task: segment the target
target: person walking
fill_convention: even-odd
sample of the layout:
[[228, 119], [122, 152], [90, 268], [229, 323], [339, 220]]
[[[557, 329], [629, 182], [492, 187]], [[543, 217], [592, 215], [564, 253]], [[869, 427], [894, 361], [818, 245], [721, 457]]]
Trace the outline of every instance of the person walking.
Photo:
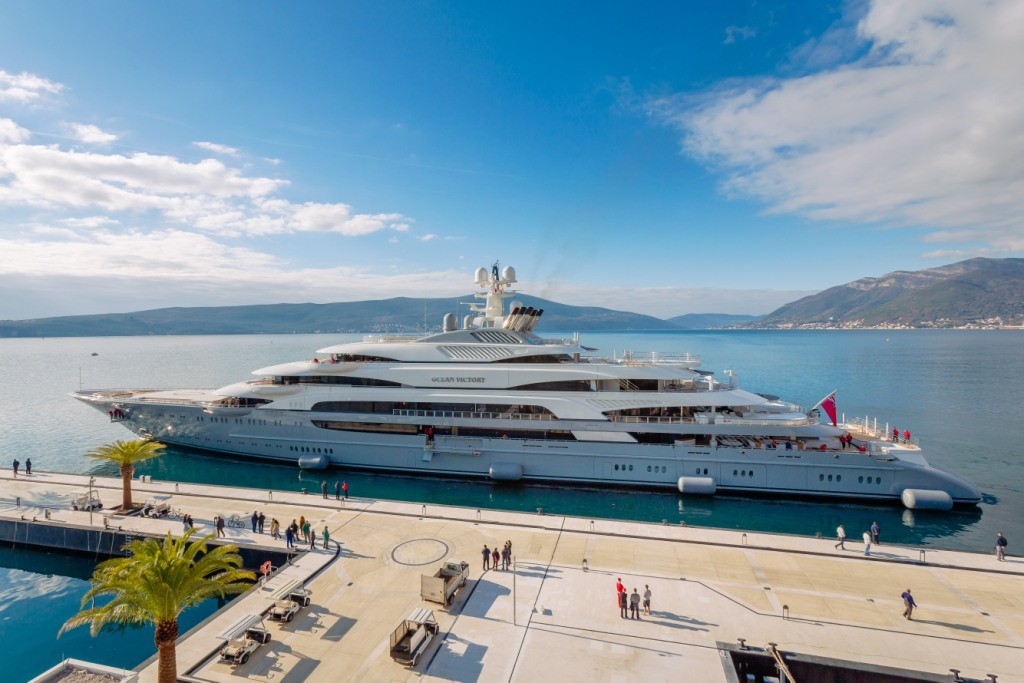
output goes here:
[[492, 565], [495, 570], [499, 570], [500, 553], [496, 545], [492, 552]]
[[346, 500], [349, 498], [348, 489], [349, 491], [349, 486], [346, 479], [346, 481], [343, 481], [342, 485], [342, 489], [344, 496]]
[[259, 516], [257, 511], [254, 511], [251, 517], [251, 521], [252, 533], [256, 533], [257, 531]]
[[12, 464], [14, 477], [17, 478], [20, 465], [21, 464], [19, 460], [15, 458]]
[[326, 480], [323, 480], [321, 484], [322, 495], [323, 499], [327, 499], [328, 497], [328, 486]]
[[322, 534], [323, 540], [323, 547], [325, 550], [329, 549], [330, 536], [328, 527], [325, 523]]
[[30, 458], [26, 458], [25, 467], [25, 473], [27, 476], [31, 476], [32, 472], [32, 463]]
[[189, 515], [186, 514], [182, 516], [183, 532], [187, 532], [189, 529]]
[[629, 597], [631, 619], [640, 619], [639, 612], [641, 599], [636, 587], [635, 586], [633, 592]]
[[304, 538], [304, 530], [306, 526], [306, 521], [304, 515], [300, 515], [296, 536], [297, 541], [300, 537], [300, 536]]
[[224, 529], [225, 525], [225, 521], [223, 517], [218, 515], [216, 516], [215, 525], [218, 537], [225, 537], [226, 535]]
[[624, 589], [618, 593], [618, 602], [620, 609], [620, 618], [628, 618], [628, 596]]
[[274, 540], [280, 540], [280, 524], [276, 518], [272, 518], [270, 526], [270, 534]]
[[482, 551], [482, 557], [483, 561], [482, 568], [485, 571], [489, 569], [491, 553], [489, 547], [485, 544]]
[[316, 550], [316, 544], [317, 538], [315, 530], [312, 526], [310, 526], [309, 536], [310, 550]]
[[290, 549], [294, 547], [294, 540], [295, 536], [292, 525], [289, 525], [286, 529], [285, 535], [286, 539], [286, 548]]
[[871, 547], [872, 537], [869, 531], [865, 531], [863, 534], [864, 550], [864, 555], [869, 556]]
[[870, 528], [873, 543], [876, 545], [880, 544], [880, 529], [879, 525], [877, 521], [873, 521], [873, 522]]
[[510, 551], [507, 545], [502, 548], [501, 555], [502, 570], [508, 570], [510, 563]]
[[257, 519], [258, 533], [263, 534], [265, 525], [265, 516], [262, 510], [259, 514]]
[[617, 595], [623, 593], [625, 590], [625, 588], [620, 577], [619, 579], [618, 577], [616, 585], [616, 589]]
[[293, 517], [293, 521], [289, 527], [292, 529], [293, 535], [294, 538], [298, 538], [299, 528], [297, 521]]
[[311, 523], [307, 520], [303, 525], [301, 529], [303, 538], [307, 543], [310, 542], [311, 530]]
[[917, 606], [915, 601], [911, 593], [911, 589], [907, 588], [901, 595], [905, 608], [903, 615], [907, 620], [912, 620], [912, 615], [913, 611]]
[[650, 586], [645, 584], [645, 591], [643, 594], [643, 614], [647, 615], [651, 615], [651, 602], [652, 592], [649, 587]]
[[1008, 544], [1006, 537], [1004, 536], [1002, 532], [997, 532], [997, 536], [995, 548], [997, 559], [1000, 561], [1005, 561], [1005, 550]]
[[341, 485], [340, 481], [336, 481], [334, 486], [335, 492], [336, 500], [340, 500], [341, 498]]
[[836, 533], [838, 541], [835, 545], [835, 549], [841, 549], [845, 550], [845, 544], [846, 533], [843, 525], [841, 524], [836, 528]]

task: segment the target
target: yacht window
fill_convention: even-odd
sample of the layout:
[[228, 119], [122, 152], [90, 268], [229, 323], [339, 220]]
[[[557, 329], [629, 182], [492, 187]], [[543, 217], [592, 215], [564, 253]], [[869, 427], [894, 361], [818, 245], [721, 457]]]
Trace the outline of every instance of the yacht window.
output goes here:
[[839, 482], [841, 481], [841, 475], [836, 475], [836, 481]]
[[833, 475], [829, 474], [828, 477], [828, 481], [830, 481], [830, 483], [833, 479]]
[[614, 470], [617, 471], [619, 470], [619, 465], [617, 464], [614, 465]]
[[629, 465], [629, 471], [632, 472], [633, 470], [633, 465]]
[[567, 380], [565, 381], [554, 381], [534, 383], [511, 387], [512, 390], [533, 391], [593, 391], [592, 383], [588, 380]]
[[859, 476], [858, 479], [858, 483], [863, 483], [864, 479], [864, 477], [863, 476]]
[[819, 474], [819, 481], [824, 481], [824, 474]]
[[706, 468], [704, 468], [703, 473], [705, 475], [709, 474], [708, 473], [708, 469]]
[[649, 464], [649, 466], [647, 466], [647, 472], [649, 472], [649, 474], [652, 470], [652, 468]]
[[738, 470], [734, 470], [733, 472], [733, 476], [738, 476]]

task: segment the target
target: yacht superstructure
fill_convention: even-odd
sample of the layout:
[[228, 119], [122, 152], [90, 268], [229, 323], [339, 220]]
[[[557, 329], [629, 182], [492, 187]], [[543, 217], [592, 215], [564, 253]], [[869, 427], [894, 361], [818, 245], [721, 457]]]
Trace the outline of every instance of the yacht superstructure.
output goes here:
[[238, 456], [297, 462], [303, 468], [321, 468], [333, 465], [408, 473], [635, 487], [673, 487], [684, 493], [740, 492], [903, 501], [909, 507], [942, 507], [980, 502], [979, 489], [961, 477], [929, 465], [916, 442], [896, 436], [864, 419], [843, 424], [823, 423], [816, 412], [742, 389], [731, 372], [720, 379], [701, 369], [699, 356], [636, 353], [603, 358], [577, 339], [545, 339], [532, 332], [544, 312], [512, 303], [515, 270], [477, 269], [478, 301], [460, 324], [452, 313], [445, 316], [442, 333], [418, 337], [375, 336], [318, 350], [315, 358], [258, 369], [255, 379], [214, 390], [99, 390], [74, 393], [135, 433], [171, 444]]

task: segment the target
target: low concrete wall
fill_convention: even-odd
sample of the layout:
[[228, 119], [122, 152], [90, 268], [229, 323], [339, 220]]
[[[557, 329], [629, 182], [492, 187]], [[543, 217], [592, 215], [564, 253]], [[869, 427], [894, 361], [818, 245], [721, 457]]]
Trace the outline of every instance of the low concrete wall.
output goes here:
[[[101, 529], [73, 525], [44, 519], [24, 520], [0, 519], [0, 542], [49, 549], [54, 549], [107, 557], [125, 557], [123, 546], [132, 541], [153, 538], [159, 540], [162, 536], [140, 533], [136, 531], [113, 528]], [[262, 548], [237, 546], [246, 568], [255, 569], [268, 560], [275, 566], [283, 566], [289, 557], [286, 552]], [[212, 546], [227, 544], [211, 542]]]

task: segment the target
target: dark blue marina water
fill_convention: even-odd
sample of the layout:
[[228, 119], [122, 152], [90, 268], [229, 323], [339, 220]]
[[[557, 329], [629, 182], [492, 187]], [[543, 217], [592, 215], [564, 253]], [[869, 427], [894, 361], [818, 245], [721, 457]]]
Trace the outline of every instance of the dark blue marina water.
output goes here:
[[[92, 638], [86, 625], [57, 637], [57, 632], [62, 624], [79, 610], [82, 597], [89, 588], [88, 579], [97, 562], [106, 558], [0, 546], [0, 641], [12, 656], [6, 658], [2, 677], [4, 681], [27, 681], [67, 656], [124, 668], [132, 668], [155, 652], [152, 627], [133, 628]], [[209, 600], [183, 614], [178, 623], [182, 634], [216, 611], [221, 604], [216, 600]]]
[[[841, 521], [854, 538], [875, 519], [881, 524], [883, 541], [980, 551], [990, 551], [996, 531], [1004, 531], [1013, 546], [1024, 543], [1024, 466], [1020, 463], [1024, 438], [1024, 331], [734, 331], [650, 333], [590, 333], [582, 341], [608, 355], [626, 350], [701, 354], [705, 370], [733, 370], [744, 388], [775, 394], [808, 407], [836, 388], [840, 413], [868, 416], [914, 432], [932, 463], [965, 476], [981, 488], [986, 499], [976, 510], [941, 513], [912, 513], [895, 506], [736, 498], [683, 498], [673, 492], [599, 491], [330, 471], [328, 479], [345, 478], [356, 496], [511, 510], [536, 510], [594, 518], [614, 518], [809, 535], [830, 535]], [[82, 385], [86, 388], [143, 387], [215, 387], [246, 379], [254, 368], [310, 357], [315, 349], [360, 337], [353, 335], [271, 335], [261, 336], [36, 339], [0, 341], [0, 463], [31, 455], [36, 469], [114, 474], [83, 457], [88, 450], [131, 434], [66, 394]], [[224, 484], [279, 490], [316, 489], [323, 474], [302, 474], [296, 467], [238, 461], [170, 449], [168, 455], [138, 468], [157, 479]], [[39, 661], [36, 671], [55, 662], [64, 646], [65, 635], [58, 648]], [[38, 629], [54, 632], [75, 607]], [[116, 636], [104, 636], [112, 656], [123, 651]], [[100, 649], [85, 657], [117, 664]], [[5, 625], [18, 615], [0, 605]], [[140, 650], [135, 664], [153, 652], [149, 645]], [[46, 572], [38, 573], [41, 586], [50, 580]]]

